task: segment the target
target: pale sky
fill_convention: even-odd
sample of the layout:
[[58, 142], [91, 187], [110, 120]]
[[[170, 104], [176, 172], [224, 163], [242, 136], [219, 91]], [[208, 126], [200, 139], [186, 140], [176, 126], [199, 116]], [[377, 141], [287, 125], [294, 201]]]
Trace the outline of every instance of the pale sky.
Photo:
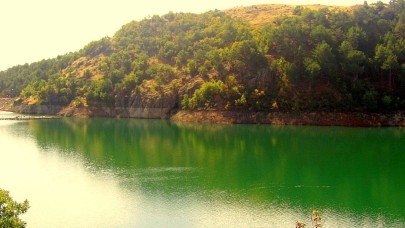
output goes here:
[[[133, 0], [0, 0], [0, 70], [4, 70], [15, 65], [35, 62], [73, 51], [78, 51], [91, 41], [107, 36], [111, 36], [125, 24], [133, 20], [140, 20], [148, 16], [165, 14], [170, 11], [177, 12], [187, 12], [200, 13], [210, 10], [231, 8], [237, 6], [260, 4], [283, 4], [300, 5], [311, 4], [334, 5], [348, 5], [363, 4], [364, 0], [342, 0], [336, 1], [322, 0], [221, 0], [194, 1], [190, 0]], [[368, 0], [369, 4], [376, 2], [375, 0]]]

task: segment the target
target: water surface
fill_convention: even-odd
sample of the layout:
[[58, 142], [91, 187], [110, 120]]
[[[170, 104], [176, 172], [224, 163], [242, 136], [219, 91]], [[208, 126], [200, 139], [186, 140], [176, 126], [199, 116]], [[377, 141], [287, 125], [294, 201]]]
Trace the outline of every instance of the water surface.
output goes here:
[[294, 227], [297, 219], [310, 224], [309, 216], [313, 209], [321, 210], [325, 227], [405, 227], [405, 129], [391, 128], [365, 128], [270, 126], [266, 125], [216, 125], [182, 124], [153, 120], [111, 119], [58, 119], [56, 120], [0, 121], [0, 187], [11, 191], [12, 196], [20, 201], [27, 198], [32, 206], [24, 217], [30, 227]]

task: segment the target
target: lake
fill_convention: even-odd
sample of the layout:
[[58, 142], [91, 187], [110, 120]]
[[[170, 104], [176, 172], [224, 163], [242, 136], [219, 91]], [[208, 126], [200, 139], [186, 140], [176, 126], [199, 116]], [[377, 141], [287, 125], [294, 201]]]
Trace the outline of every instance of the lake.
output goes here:
[[[31, 207], [23, 217], [30, 227], [294, 227], [297, 220], [305, 222], [311, 228], [310, 216], [313, 209], [322, 211], [323, 227], [405, 227], [405, 129], [395, 128], [359, 128], [253, 125], [217, 125], [176, 123], [160, 120], [110, 119], [67, 119], [16, 121], [0, 121], [0, 188], [8, 190], [14, 199], [20, 201], [28, 199]], [[2, 111], [0, 115], [14, 115]]]

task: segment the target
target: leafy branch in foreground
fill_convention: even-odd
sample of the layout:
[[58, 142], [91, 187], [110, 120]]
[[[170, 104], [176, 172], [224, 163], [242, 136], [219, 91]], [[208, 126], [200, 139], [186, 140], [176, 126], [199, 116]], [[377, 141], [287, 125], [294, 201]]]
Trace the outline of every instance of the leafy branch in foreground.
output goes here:
[[24, 213], [28, 211], [29, 205], [28, 201], [26, 199], [23, 203], [19, 203], [15, 201], [10, 197], [9, 192], [2, 189], [0, 189], [0, 227], [2, 228], [9, 227], [7, 228], [21, 227], [25, 227], [26, 223], [19, 218], [19, 214], [20, 215]]

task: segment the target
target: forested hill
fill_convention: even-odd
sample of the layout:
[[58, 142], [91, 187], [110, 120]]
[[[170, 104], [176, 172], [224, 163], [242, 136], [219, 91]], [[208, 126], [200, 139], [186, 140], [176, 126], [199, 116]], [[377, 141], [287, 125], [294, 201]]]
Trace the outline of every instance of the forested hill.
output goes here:
[[[258, 17], [261, 7], [265, 10], [266, 6], [254, 6], [254, 11], [248, 8], [244, 10], [212, 11], [201, 14], [181, 13], [169, 13], [163, 16], [155, 16], [126, 24], [112, 38], [106, 37], [88, 44], [82, 50], [35, 63], [13, 67], [0, 73], [0, 96], [17, 97], [16, 106], [67, 106], [71, 108], [85, 108], [108, 107], [111, 115], [136, 116], [143, 110], [160, 109], [168, 113], [180, 109], [190, 109], [270, 111], [392, 111], [404, 109], [405, 105], [405, 0], [391, 0], [389, 4], [380, 3], [346, 8], [293, 6], [289, 12], [265, 20]], [[138, 114], [130, 113], [130, 109], [137, 110]]]

